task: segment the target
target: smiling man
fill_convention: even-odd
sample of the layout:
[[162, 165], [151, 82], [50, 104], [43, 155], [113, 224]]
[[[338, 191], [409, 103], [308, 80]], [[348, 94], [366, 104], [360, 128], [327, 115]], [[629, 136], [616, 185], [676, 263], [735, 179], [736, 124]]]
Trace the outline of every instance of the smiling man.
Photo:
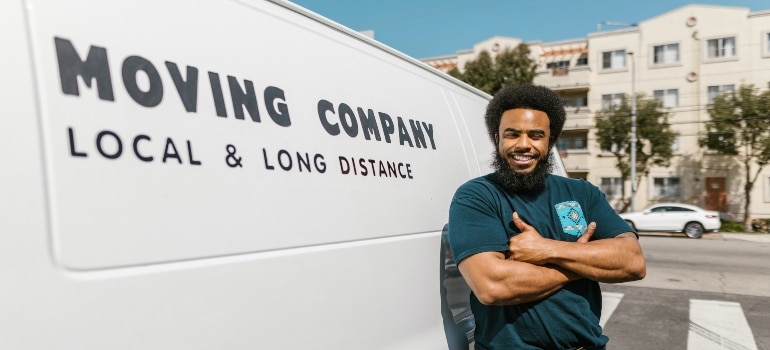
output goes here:
[[564, 125], [566, 114], [559, 96], [543, 86], [520, 85], [501, 89], [489, 103], [485, 118], [490, 137], [496, 148], [494, 164], [496, 172], [469, 181], [457, 189], [451, 204], [449, 217], [449, 242], [460, 271], [471, 289], [470, 303], [476, 322], [475, 349], [605, 349], [608, 340], [599, 324], [601, 309], [601, 294], [599, 283], [615, 283], [642, 279], [646, 273], [646, 265], [637, 235], [611, 208], [600, 190], [588, 182], [551, 175], [550, 153]]

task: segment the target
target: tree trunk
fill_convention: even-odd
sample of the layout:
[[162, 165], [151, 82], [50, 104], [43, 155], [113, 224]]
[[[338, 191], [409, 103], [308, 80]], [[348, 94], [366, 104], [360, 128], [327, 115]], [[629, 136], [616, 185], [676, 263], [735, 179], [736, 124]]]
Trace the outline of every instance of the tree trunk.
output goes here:
[[751, 175], [750, 173], [751, 169], [751, 165], [748, 160], [744, 163], [745, 169], [745, 178], [744, 195], [745, 199], [744, 206], [744, 216], [743, 220], [745, 227], [745, 232], [752, 232], [753, 228], [751, 222], [750, 210], [751, 196], [751, 190], [753, 186], [753, 182], [751, 180]]

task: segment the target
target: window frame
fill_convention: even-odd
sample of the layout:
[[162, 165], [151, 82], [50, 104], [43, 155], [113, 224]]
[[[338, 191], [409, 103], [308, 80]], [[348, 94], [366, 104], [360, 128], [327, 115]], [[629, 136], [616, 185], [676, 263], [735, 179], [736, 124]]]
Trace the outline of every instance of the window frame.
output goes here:
[[[680, 45], [677, 41], [677, 43], [669, 43], [656, 45], [652, 45], [651, 53], [652, 51], [651, 60], [651, 67], [661, 67], [681, 65], [681, 54]], [[663, 48], [662, 57], [667, 57], [665, 49], [670, 46], [676, 46], [676, 58], [672, 61], [666, 61], [656, 62], [658, 56], [656, 48]]]
[[[648, 194], [650, 199], [682, 199], [682, 180], [681, 176], [650, 176], [651, 179]], [[668, 189], [674, 185], [667, 183], [672, 180], [676, 178], [675, 193], [672, 195]], [[662, 189], [663, 194], [659, 194], [660, 191], [657, 183], [659, 180], [663, 180]]]
[[[628, 69], [627, 51], [624, 47], [623, 49], [618, 49], [602, 51], [600, 53], [601, 60], [599, 63], [599, 67], [601, 72], [609, 72], [624, 71]], [[615, 67], [613, 63], [614, 62], [613, 58], [616, 56], [613, 54], [618, 52], [622, 52], [622, 67]], [[609, 61], [605, 61], [605, 54], [610, 54]], [[605, 62], [609, 62], [610, 66], [605, 68]]]
[[[708, 105], [712, 105], [714, 101], [713, 101], [715, 97], [722, 93], [726, 91], [736, 91], [735, 88], [735, 84], [720, 84], [718, 85], [711, 85], [707, 86], [707, 93], [706, 104]], [[715, 95], [712, 96], [712, 92], [709, 90], [713, 87], [715, 87], [719, 88]], [[731, 86], [732, 88], [728, 90], [727, 90], [723, 88], [728, 86]]]
[[770, 58], [770, 31], [763, 31], [761, 34], [761, 57], [768, 58]]
[[[665, 89], [653, 90], [653, 98], [657, 101], [659, 100], [664, 108], [672, 108], [679, 107], [679, 100], [678, 89], [674, 88], [675, 89]], [[673, 106], [667, 106], [666, 101], [672, 91], [673, 91], [674, 95], [674, 102]], [[656, 93], [661, 92], [660, 100]]]
[[[703, 51], [704, 63], [713, 62], [718, 62], [727, 61], [738, 60], [739, 51], [738, 50], [738, 36], [734, 34], [726, 35], [708, 38], [705, 39], [705, 44], [703, 47], [704, 53]], [[725, 46], [723, 42], [726, 39], [732, 39], [732, 55], [718, 54], [725, 50]], [[711, 56], [711, 50], [710, 43], [713, 41], [717, 41], [718, 44], [717, 49], [717, 56]]]
[[[621, 177], [617, 176], [618, 177], [612, 176], [600, 176], [599, 179], [599, 187], [600, 189], [607, 199], [617, 199], [622, 198], [622, 192], [624, 184], [622, 181]], [[612, 191], [607, 191], [604, 189], [608, 187], [615, 187], [618, 193], [613, 194], [608, 194], [608, 192], [614, 192]], [[606, 185], [603, 180], [610, 180], [611, 183]]]
[[[614, 106], [619, 107], [622, 103], [622, 99], [623, 93], [610, 93], [608, 94], [602, 94], [601, 97], [601, 110], [605, 111], [609, 111]], [[610, 104], [605, 109], [605, 96], [609, 96], [610, 98]], [[617, 98], [617, 104], [613, 103]]]

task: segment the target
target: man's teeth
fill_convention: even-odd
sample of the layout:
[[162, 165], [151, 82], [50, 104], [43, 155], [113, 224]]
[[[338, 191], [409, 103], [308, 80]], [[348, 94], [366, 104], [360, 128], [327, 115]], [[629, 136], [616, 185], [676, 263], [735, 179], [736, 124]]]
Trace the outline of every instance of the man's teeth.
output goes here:
[[527, 161], [535, 158], [531, 155], [513, 155], [513, 158], [518, 161]]

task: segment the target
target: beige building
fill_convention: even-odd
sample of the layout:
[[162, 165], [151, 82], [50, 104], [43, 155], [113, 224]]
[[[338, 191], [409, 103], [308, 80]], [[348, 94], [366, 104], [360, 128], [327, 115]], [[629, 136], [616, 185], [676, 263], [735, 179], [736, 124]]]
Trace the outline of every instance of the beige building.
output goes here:
[[[622, 94], [630, 95], [634, 92], [659, 99], [668, 111], [672, 127], [679, 135], [673, 146], [675, 154], [669, 167], [652, 168], [647, 177], [642, 179], [634, 196], [634, 210], [640, 210], [651, 204], [667, 201], [684, 202], [728, 213], [735, 219], [742, 219], [744, 203], [743, 189], [746, 177], [742, 167], [734, 158], [716, 155], [698, 146], [698, 136], [705, 132], [705, 122], [709, 120], [708, 107], [713, 97], [720, 92], [738, 88], [741, 84], [752, 84], [762, 92], [770, 87], [770, 11], [750, 12], [748, 8], [702, 5], [689, 5], [622, 29], [591, 33], [585, 38], [548, 43], [528, 42], [532, 57], [537, 63], [537, 74], [534, 83], [551, 87], [563, 97], [568, 113], [566, 124], [558, 145], [570, 177], [583, 178], [599, 186], [617, 209], [621, 207], [621, 185], [631, 194], [631, 182], [621, 184], [613, 155], [601, 150], [597, 142], [594, 125], [594, 113], [615, 103]], [[446, 72], [455, 66], [461, 70], [465, 63], [485, 49], [493, 55], [503, 49], [515, 47], [522, 40], [505, 37], [494, 37], [453, 55], [423, 59], [427, 63]], [[753, 218], [770, 218], [770, 166], [760, 173], [752, 192], [750, 212]]]

